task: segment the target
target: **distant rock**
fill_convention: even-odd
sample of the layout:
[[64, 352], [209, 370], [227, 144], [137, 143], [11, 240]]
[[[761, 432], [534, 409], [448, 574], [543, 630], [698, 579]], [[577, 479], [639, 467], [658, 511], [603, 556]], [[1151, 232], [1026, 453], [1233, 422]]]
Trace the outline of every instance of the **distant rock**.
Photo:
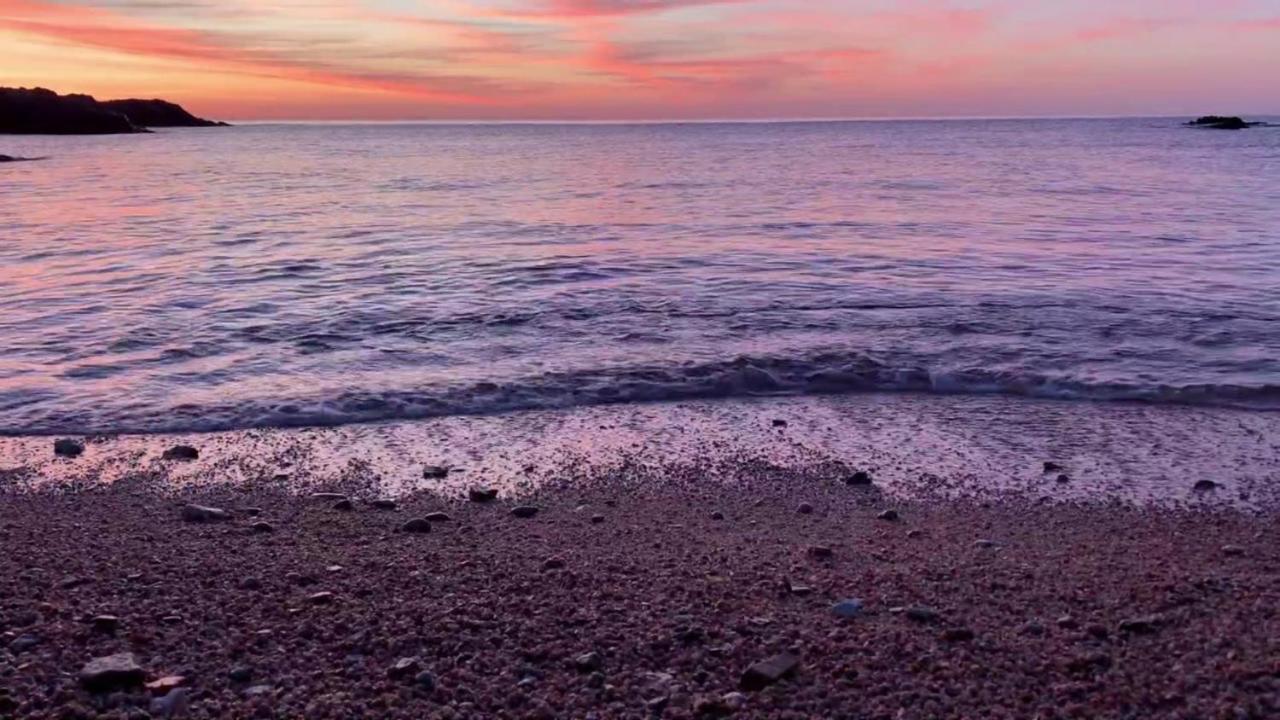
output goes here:
[[1220, 487], [1219, 483], [1207, 479], [1203, 479], [1196, 482], [1193, 487], [1194, 490], [1200, 492], [1211, 491]]
[[1230, 130], [1239, 130], [1257, 126], [1264, 125], [1264, 123], [1258, 122], [1247, 122], [1241, 118], [1236, 116], [1221, 116], [1211, 115], [1200, 117], [1184, 124], [1190, 127]]
[[415, 675], [421, 670], [421, 661], [417, 656], [411, 657], [404, 657], [397, 660], [389, 667], [387, 673], [390, 678], [395, 679], [399, 679]]
[[204, 127], [224, 124], [195, 117], [177, 105], [161, 100], [123, 100], [100, 102], [91, 96], [79, 94], [60, 95], [45, 88], [0, 88], [0, 134], [122, 134], [147, 132], [146, 127]]
[[574, 658], [574, 666], [579, 672], [586, 673], [600, 670], [603, 666], [603, 659], [598, 652], [589, 652], [580, 655]]
[[966, 627], [958, 627], [945, 630], [941, 635], [941, 639], [946, 642], [965, 642], [972, 641], [975, 636], [974, 632], [970, 629]]
[[1141, 635], [1153, 634], [1157, 631], [1162, 623], [1162, 619], [1158, 616], [1153, 615], [1122, 620], [1119, 624], [1119, 630], [1124, 633], [1128, 634]]
[[346, 512], [351, 511], [355, 508], [350, 499], [344, 498], [337, 501], [331, 506], [332, 510]]
[[274, 528], [270, 523], [263, 521], [257, 521], [252, 524], [251, 528], [253, 532], [266, 534], [274, 532]]
[[442, 479], [447, 477], [450, 471], [449, 467], [428, 465], [423, 468], [423, 475], [424, 479]]
[[54, 445], [54, 451], [55, 455], [74, 458], [82, 454], [84, 450], [84, 445], [78, 441], [64, 438], [55, 440]]
[[536, 506], [517, 506], [511, 510], [511, 515], [515, 517], [524, 519], [531, 518], [538, 514], [539, 510]]
[[120, 689], [141, 686], [145, 680], [145, 672], [131, 653], [119, 653], [114, 655], [96, 658], [87, 662], [80, 673], [80, 681], [88, 689], [95, 692], [105, 692]]
[[848, 599], [835, 603], [832, 607], [832, 612], [838, 617], [847, 619], [856, 617], [862, 613], [863, 607], [863, 603], [857, 599]]
[[42, 159], [44, 158], [33, 158], [19, 157], [0, 154], [0, 163], [28, 162]]
[[345, 494], [333, 492], [317, 492], [311, 494], [311, 498], [315, 500], [328, 501], [336, 501], [348, 498]]
[[746, 669], [740, 679], [740, 688], [746, 691], [757, 692], [794, 673], [799, 663], [799, 657], [789, 653], [783, 653], [755, 663]]
[[870, 485], [874, 482], [871, 476], [868, 472], [862, 470], [858, 470], [845, 478], [845, 483], [849, 485]]
[[369, 501], [369, 505], [377, 509], [386, 510], [395, 510], [397, 507], [397, 502], [393, 499], [377, 499]]
[[1229, 544], [1222, 546], [1221, 550], [1224, 555], [1231, 556], [1241, 556], [1245, 554], [1245, 548], [1238, 545]]
[[91, 618], [90, 625], [95, 631], [107, 634], [111, 634], [115, 633], [119, 626], [120, 622], [118, 617], [111, 615], [101, 615]]
[[806, 515], [814, 513], [814, 508], [811, 503], [806, 502], [802, 502], [797, 508], [797, 513]]
[[810, 546], [807, 551], [809, 556], [815, 559], [829, 559], [833, 557], [834, 553], [831, 547], [825, 546]]
[[199, 451], [194, 447], [186, 445], [176, 445], [164, 451], [161, 459], [168, 460], [176, 460], [189, 461], [198, 459], [199, 455]]
[[424, 519], [425, 519], [429, 522], [448, 522], [453, 519], [446, 513], [437, 511], [427, 514]]
[[1063, 470], [1063, 466], [1053, 461], [1045, 461], [1043, 464], [1043, 472], [1046, 474]]
[[877, 518], [881, 520], [893, 522], [899, 520], [899, 515], [897, 511], [892, 509], [886, 509], [878, 514]]
[[181, 509], [181, 516], [184, 521], [198, 523], [215, 522], [229, 520], [230, 516], [228, 512], [219, 508], [204, 506], [193, 504], [186, 504]]
[[926, 624], [936, 622], [939, 618], [939, 613], [935, 610], [927, 606], [919, 605], [904, 608], [903, 613], [906, 618], [914, 622]]

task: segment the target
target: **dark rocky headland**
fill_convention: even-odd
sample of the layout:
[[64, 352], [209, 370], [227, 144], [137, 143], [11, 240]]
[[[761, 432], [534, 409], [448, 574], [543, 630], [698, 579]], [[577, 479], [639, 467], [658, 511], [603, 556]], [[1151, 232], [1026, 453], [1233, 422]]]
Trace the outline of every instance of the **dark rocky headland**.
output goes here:
[[147, 128], [166, 127], [223, 127], [226, 124], [193, 116], [179, 105], [158, 99], [148, 100], [134, 99], [99, 101], [91, 96], [77, 94], [61, 95], [45, 88], [0, 88], [0, 134], [40, 134], [61, 135], [84, 134], [118, 134], [147, 132]]

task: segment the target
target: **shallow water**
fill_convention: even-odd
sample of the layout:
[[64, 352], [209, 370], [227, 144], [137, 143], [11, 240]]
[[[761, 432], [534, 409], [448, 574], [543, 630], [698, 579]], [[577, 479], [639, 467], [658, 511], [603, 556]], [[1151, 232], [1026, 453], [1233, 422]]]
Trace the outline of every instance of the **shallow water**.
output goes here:
[[2, 152], [50, 159], [0, 167], [0, 433], [167, 431], [320, 424], [649, 400], [898, 389], [959, 394], [988, 393], [1280, 408], [1280, 129], [1221, 132], [1182, 129], [1175, 120], [1124, 120], [645, 125], [270, 125], [92, 138], [6, 137]]

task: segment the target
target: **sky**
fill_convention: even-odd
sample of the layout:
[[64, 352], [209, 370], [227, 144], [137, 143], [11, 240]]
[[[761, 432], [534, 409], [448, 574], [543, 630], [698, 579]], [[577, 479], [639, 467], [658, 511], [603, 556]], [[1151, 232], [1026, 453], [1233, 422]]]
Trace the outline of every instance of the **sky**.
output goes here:
[[1280, 114], [1280, 0], [576, 0], [0, 0], [0, 86], [38, 86], [106, 98], [161, 97], [179, 102], [198, 114], [223, 119], [397, 120], [605, 120], [1025, 116]]

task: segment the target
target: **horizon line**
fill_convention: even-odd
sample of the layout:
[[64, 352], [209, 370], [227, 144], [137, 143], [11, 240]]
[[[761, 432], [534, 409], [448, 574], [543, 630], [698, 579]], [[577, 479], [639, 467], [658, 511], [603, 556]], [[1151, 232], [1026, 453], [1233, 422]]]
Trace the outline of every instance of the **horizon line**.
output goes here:
[[[883, 116], [743, 118], [693, 118], [617, 119], [525, 118], [493, 119], [475, 118], [441, 119], [408, 118], [392, 119], [324, 119], [308, 118], [244, 119], [228, 118], [226, 122], [243, 125], [295, 124], [300, 125], [557, 125], [663, 125], [690, 124], [785, 124], [863, 122], [926, 122], [971, 121], [1058, 120], [1174, 120], [1182, 118], [1194, 119], [1201, 115], [1189, 114], [1141, 114], [1053, 115], [948, 115], [926, 116]], [[1263, 113], [1236, 114], [1244, 118], [1258, 117], [1267, 118], [1280, 117], [1280, 113]]]

